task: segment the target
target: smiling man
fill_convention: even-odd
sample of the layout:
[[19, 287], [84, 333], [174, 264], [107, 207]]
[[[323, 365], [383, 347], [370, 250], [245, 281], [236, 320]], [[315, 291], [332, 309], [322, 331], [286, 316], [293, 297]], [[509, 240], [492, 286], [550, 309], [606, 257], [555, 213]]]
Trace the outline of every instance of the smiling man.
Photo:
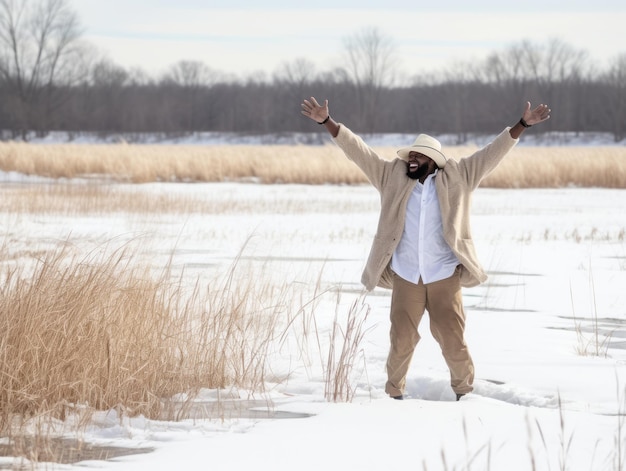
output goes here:
[[525, 129], [549, 119], [551, 109], [542, 104], [532, 109], [528, 102], [520, 120], [514, 126], [505, 128], [491, 143], [467, 157], [457, 161], [446, 158], [438, 139], [421, 133], [412, 145], [398, 150], [398, 158], [390, 161], [383, 159], [359, 137], [331, 117], [327, 99], [321, 106], [313, 96], [301, 104], [301, 113], [324, 126], [348, 158], [357, 164], [380, 194], [381, 207], [377, 230], [361, 280], [368, 291], [378, 286], [392, 289], [390, 316], [390, 349], [386, 366], [388, 379], [384, 390], [394, 399], [403, 399], [405, 390], [406, 378], [416, 345], [420, 339], [418, 327], [425, 311], [429, 313], [431, 333], [440, 346], [443, 356], [450, 371], [451, 385], [457, 400], [473, 390], [474, 365], [464, 337], [466, 319], [462, 302], [461, 287], [473, 287], [487, 280], [487, 276], [477, 259], [469, 224], [471, 195], [482, 179], [494, 169], [517, 142]]

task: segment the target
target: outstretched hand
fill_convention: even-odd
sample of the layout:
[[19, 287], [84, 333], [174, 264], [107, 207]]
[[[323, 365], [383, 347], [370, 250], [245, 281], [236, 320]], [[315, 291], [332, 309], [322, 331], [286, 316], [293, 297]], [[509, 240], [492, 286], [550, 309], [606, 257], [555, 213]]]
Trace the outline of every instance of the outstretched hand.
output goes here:
[[301, 111], [302, 114], [319, 123], [323, 122], [329, 115], [328, 99], [324, 101], [324, 105], [320, 105], [314, 97], [311, 97], [310, 100], [305, 99], [301, 105], [302, 110]]
[[525, 122], [529, 125], [534, 125], [544, 121], [550, 118], [550, 114], [551, 110], [547, 105], [541, 104], [531, 110], [531, 103], [528, 101], [522, 117]]

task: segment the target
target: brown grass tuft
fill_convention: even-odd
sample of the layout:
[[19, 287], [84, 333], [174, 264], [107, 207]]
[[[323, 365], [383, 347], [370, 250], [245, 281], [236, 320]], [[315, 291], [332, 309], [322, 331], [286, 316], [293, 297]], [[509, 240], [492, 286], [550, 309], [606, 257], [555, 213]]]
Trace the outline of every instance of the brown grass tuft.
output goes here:
[[64, 249], [40, 259], [32, 276], [23, 277], [19, 270], [10, 269], [4, 272], [0, 311], [0, 430], [6, 434], [17, 417], [23, 419], [45, 415], [62, 419], [76, 408], [86, 407], [97, 410], [119, 409], [128, 415], [143, 414], [154, 419], [160, 416], [164, 401], [178, 393], [192, 393], [200, 388], [220, 388], [228, 385], [263, 391], [266, 348], [273, 339], [278, 312], [285, 307], [279, 294], [256, 281], [262, 278], [248, 276], [234, 282], [234, 267], [225, 281], [208, 287], [206, 291], [199, 286], [186, 289], [179, 282], [171, 281], [167, 267], [161, 277], [154, 279], [146, 268], [134, 266], [131, 258], [124, 249], [107, 256], [94, 254], [84, 258], [68, 257]]

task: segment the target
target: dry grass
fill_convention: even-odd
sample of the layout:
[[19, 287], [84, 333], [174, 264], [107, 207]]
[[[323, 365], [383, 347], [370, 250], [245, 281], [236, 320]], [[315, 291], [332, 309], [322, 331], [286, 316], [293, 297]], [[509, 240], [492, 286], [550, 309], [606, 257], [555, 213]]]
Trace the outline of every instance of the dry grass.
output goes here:
[[577, 344], [575, 350], [578, 355], [585, 356], [608, 357], [608, 351], [610, 344], [612, 333], [608, 334], [602, 333], [599, 323], [599, 318], [596, 297], [595, 282], [593, 277], [593, 273], [590, 269], [589, 276], [589, 286], [592, 312], [591, 317], [587, 319], [591, 328], [585, 329], [582, 324], [582, 320], [577, 317], [575, 310], [574, 294], [572, 285], [570, 280], [570, 297], [572, 313], [572, 317], [575, 323], [575, 329], [577, 336]]
[[554, 188], [571, 186], [588, 187], [626, 188], [626, 147], [619, 147], [518, 147], [513, 149], [510, 156], [489, 176], [483, 181], [482, 186], [498, 188]]
[[[291, 283], [273, 283], [267, 274], [252, 272], [237, 259], [224, 277], [204, 287], [173, 276], [169, 264], [155, 275], [154, 268], [137, 264], [130, 246], [109, 253], [104, 249], [81, 257], [71, 253], [69, 244], [52, 252], [44, 252], [33, 270], [9, 267], [3, 270], [0, 292], [0, 436], [10, 440], [0, 448], [0, 455], [23, 456], [34, 463], [41, 460], [62, 462], [76, 456], [87, 456], [85, 446], [80, 440], [72, 444], [79, 451], [69, 455], [58, 434], [88, 425], [94, 411], [116, 409], [121, 417], [142, 414], [151, 419], [180, 420], [193, 415], [193, 400], [201, 389], [221, 389], [233, 387], [262, 394], [267, 385], [279, 383], [291, 373], [285, 372], [282, 377], [273, 372], [272, 358], [280, 343], [291, 337], [300, 342], [300, 330], [293, 325], [300, 316], [310, 324], [324, 295], [339, 296], [337, 291], [327, 290], [308, 301], [307, 289], [295, 294]], [[322, 370], [326, 369], [326, 395], [329, 400], [349, 401], [354, 393], [353, 365], [361, 351], [362, 323], [366, 320], [357, 318], [365, 308], [361, 300], [350, 308], [345, 327], [339, 319], [339, 300], [328, 353], [318, 342], [316, 348]], [[0, 246], [0, 260], [8, 260], [12, 255], [6, 243]], [[339, 356], [334, 355], [337, 344], [340, 350]]]
[[51, 145], [41, 146], [22, 143], [0, 143], [0, 170], [57, 178], [72, 178], [82, 176], [108, 176], [116, 180], [136, 182], [165, 182], [170, 181], [193, 182], [213, 182], [251, 180], [266, 183], [305, 183], [310, 184], [333, 183], [361, 183], [366, 181], [354, 164], [342, 158], [339, 149], [333, 146], [320, 147], [294, 146], [218, 146], [104, 145]]
[[[265, 183], [338, 184], [353, 184], [366, 183], [366, 179], [353, 163], [344, 158], [339, 148], [333, 145], [323, 146], [189, 146], [116, 144], [112, 145], [36, 145], [9, 142], [0, 144], [0, 170], [57, 178], [105, 176], [118, 181], [140, 182], [180, 181], [187, 182], [258, 181]], [[626, 188], [626, 147], [523, 147], [514, 148], [509, 157], [483, 182], [483, 186], [501, 188], [556, 187], [568, 186]], [[469, 155], [476, 147], [446, 147], [446, 152], [453, 158]], [[394, 158], [396, 148], [381, 147], [376, 150], [386, 158]]]
[[16, 424], [29, 418], [44, 416], [63, 419], [69, 414], [85, 407], [96, 410], [117, 409], [128, 415], [142, 414], [154, 418], [161, 417], [164, 401], [180, 392], [192, 393], [200, 388], [219, 388], [232, 385], [262, 392], [265, 380], [266, 350], [274, 337], [277, 317], [285, 307], [282, 293], [264, 284], [259, 277], [244, 276], [236, 281], [232, 270], [224, 280], [203, 290], [200, 286], [185, 289], [180, 282], [172, 279], [166, 267], [161, 277], [154, 279], [145, 268], [133, 266], [132, 259], [124, 250], [105, 256], [95, 254], [79, 259], [62, 249], [41, 259], [32, 275], [24, 278], [18, 270], [9, 269], [4, 272], [0, 305], [0, 432], [8, 435]]
[[138, 185], [121, 185], [98, 181], [83, 182], [62, 181], [53, 183], [21, 184], [6, 184], [1, 188], [0, 211], [10, 214], [20, 215], [29, 214], [54, 214], [66, 216], [74, 216], [87, 214], [96, 215], [119, 212], [130, 214], [154, 215], [169, 214], [238, 214], [242, 213], [293, 214], [304, 212], [311, 213], [332, 211], [361, 212], [373, 210], [370, 201], [357, 200], [328, 202], [294, 197], [289, 199], [257, 199], [253, 196], [237, 193], [221, 195], [219, 199], [208, 197], [202, 190], [186, 193], [171, 193], [165, 188], [160, 191], [146, 192]]
[[343, 324], [339, 320], [337, 311], [331, 334], [325, 374], [325, 399], [334, 402], [351, 402], [354, 397], [355, 391], [354, 371], [357, 363], [360, 358], [364, 360], [364, 353], [361, 348], [362, 342], [366, 333], [364, 327], [370, 311], [370, 306], [364, 303], [365, 292], [361, 297], [354, 301], [348, 313], [347, 318]]
[[[280, 343], [282, 348], [288, 340], [295, 340], [300, 362], [310, 376], [312, 372], [311, 367], [315, 361], [313, 357], [318, 358], [323, 370], [324, 380], [324, 396], [327, 401], [336, 402], [351, 402], [356, 391], [356, 383], [365, 371], [365, 360], [362, 345], [366, 332], [365, 326], [370, 312], [370, 306], [365, 302], [366, 292], [362, 291], [349, 307], [344, 317], [341, 306], [341, 292], [334, 289], [322, 290], [321, 279], [318, 278], [312, 298], [301, 305], [295, 315], [289, 318], [287, 328], [282, 332]], [[316, 318], [318, 309], [322, 301], [328, 295], [335, 295], [335, 316], [327, 338], [321, 333]], [[363, 369], [358, 367], [359, 360], [363, 360]]]

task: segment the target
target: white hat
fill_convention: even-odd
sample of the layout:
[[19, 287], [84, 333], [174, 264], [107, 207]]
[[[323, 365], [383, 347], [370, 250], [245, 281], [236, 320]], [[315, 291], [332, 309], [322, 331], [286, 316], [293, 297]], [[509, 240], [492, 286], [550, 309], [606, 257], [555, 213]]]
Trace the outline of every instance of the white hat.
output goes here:
[[441, 151], [441, 144], [437, 139], [425, 134], [419, 134], [411, 146], [402, 148], [397, 151], [398, 156], [403, 160], [408, 161], [408, 156], [411, 151], [418, 152], [432, 159], [436, 163], [439, 168], [443, 168], [448, 160]]

